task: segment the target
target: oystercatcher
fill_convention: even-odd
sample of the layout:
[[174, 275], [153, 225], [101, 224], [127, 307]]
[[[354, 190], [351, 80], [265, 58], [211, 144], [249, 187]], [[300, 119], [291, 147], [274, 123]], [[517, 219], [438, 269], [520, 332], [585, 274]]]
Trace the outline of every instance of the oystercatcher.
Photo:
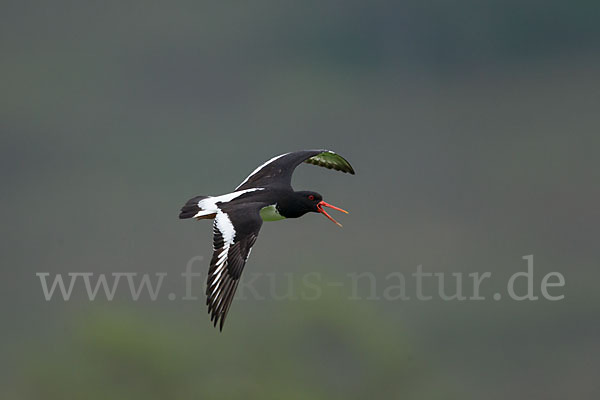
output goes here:
[[320, 194], [312, 191], [294, 191], [291, 186], [291, 179], [295, 168], [303, 162], [351, 174], [355, 173], [351, 165], [342, 157], [330, 150], [307, 150], [287, 153], [274, 157], [258, 167], [231, 193], [218, 196], [197, 196], [191, 199], [182, 207], [179, 218], [214, 219], [213, 228], [213, 256], [210, 263], [206, 290], [208, 310], [215, 327], [219, 321], [221, 331], [233, 298], [242, 272], [257, 237], [263, 221], [274, 221], [289, 218], [297, 218], [309, 212], [317, 212], [322, 214], [341, 228], [341, 224], [331, 217], [322, 207], [328, 207], [346, 213], [348, 212], [325, 202]]

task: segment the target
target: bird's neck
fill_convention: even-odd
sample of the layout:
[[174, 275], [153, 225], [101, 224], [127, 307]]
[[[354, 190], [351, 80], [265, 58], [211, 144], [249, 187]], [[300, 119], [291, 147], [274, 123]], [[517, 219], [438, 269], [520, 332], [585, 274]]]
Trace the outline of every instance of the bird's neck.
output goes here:
[[281, 197], [276, 206], [276, 208], [279, 214], [286, 218], [297, 218], [302, 216], [309, 211], [305, 208], [302, 202], [299, 198], [299, 195], [295, 192], [291, 192], [286, 195]]

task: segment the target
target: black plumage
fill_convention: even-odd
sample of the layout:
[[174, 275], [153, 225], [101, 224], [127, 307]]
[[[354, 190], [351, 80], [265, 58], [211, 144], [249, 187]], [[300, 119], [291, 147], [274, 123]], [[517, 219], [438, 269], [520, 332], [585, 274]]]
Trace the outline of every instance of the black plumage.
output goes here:
[[308, 191], [294, 191], [291, 186], [292, 174], [296, 167], [303, 162], [352, 174], [356, 173], [345, 159], [333, 152], [326, 150], [305, 150], [281, 155], [273, 158], [257, 168], [231, 193], [219, 196], [197, 196], [191, 199], [182, 207], [179, 218], [214, 219], [213, 228], [213, 254], [209, 270], [206, 290], [208, 311], [215, 326], [219, 324], [221, 331], [235, 294], [244, 267], [258, 236], [263, 220], [273, 220], [287, 218], [297, 218], [309, 212], [319, 212], [340, 226], [322, 207], [327, 207], [347, 212], [323, 201], [319, 193]]

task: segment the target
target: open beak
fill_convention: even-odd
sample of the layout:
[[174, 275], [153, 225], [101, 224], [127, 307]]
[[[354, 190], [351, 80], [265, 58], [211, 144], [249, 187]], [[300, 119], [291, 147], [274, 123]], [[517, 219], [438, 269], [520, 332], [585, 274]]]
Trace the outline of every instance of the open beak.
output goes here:
[[324, 201], [320, 201], [317, 205], [317, 210], [330, 220], [340, 227], [342, 227], [342, 225], [330, 216], [327, 212], [323, 210], [323, 207], [326, 207], [334, 209], [342, 212], [348, 214], [348, 212], [342, 209], [335, 206], [329, 204]]

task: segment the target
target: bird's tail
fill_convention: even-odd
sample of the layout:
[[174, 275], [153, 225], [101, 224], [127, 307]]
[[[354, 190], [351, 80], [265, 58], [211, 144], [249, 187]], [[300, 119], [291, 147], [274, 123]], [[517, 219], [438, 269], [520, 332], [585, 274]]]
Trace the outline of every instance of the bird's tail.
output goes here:
[[211, 196], [197, 196], [185, 202], [186, 203], [181, 209], [179, 216], [180, 219], [197, 218], [195, 219], [211, 219], [215, 217], [216, 210], [212, 209], [212, 207], [208, 208], [202, 207], [201, 201], [208, 198]]

